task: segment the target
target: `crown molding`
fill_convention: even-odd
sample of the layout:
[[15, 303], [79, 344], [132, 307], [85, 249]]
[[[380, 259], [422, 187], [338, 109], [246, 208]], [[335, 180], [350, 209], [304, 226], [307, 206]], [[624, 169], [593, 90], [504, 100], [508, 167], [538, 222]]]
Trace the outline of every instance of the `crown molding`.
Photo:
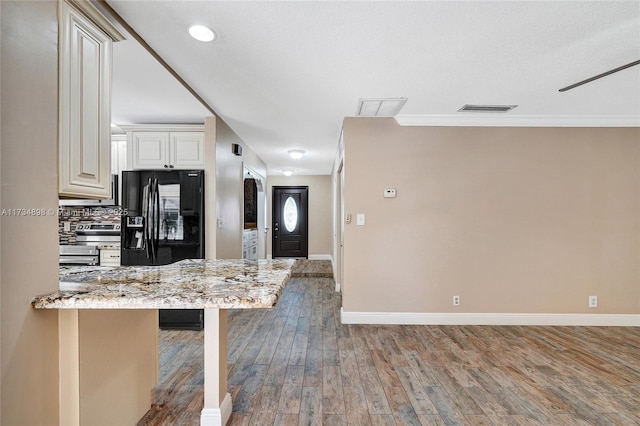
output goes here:
[[102, 30], [112, 41], [117, 42], [125, 40], [126, 38], [123, 32], [114, 25], [98, 8], [88, 0], [65, 0], [65, 2], [84, 15], [88, 19], [101, 28]]
[[400, 126], [454, 126], [472, 127], [476, 126], [485, 127], [640, 127], [640, 116], [535, 116], [492, 114], [484, 114], [478, 113], [473, 115], [467, 114], [433, 115], [399, 115], [394, 118]]

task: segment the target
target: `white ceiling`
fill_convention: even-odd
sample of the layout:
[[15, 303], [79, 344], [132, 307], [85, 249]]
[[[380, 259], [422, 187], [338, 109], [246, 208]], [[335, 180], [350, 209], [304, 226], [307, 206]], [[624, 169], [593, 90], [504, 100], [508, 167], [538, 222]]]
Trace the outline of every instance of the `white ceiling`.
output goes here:
[[[168, 62], [268, 165], [269, 174], [279, 174], [279, 168], [296, 168], [299, 174], [330, 174], [344, 116], [354, 116], [359, 98], [408, 97], [399, 119], [402, 123], [538, 125], [640, 125], [640, 65], [563, 93], [557, 91], [562, 87], [640, 59], [640, 1], [565, 2], [521, 1], [440, 1], [332, 2], [310, 1], [139, 1], [107, 0], [110, 5]], [[183, 123], [202, 122], [208, 112], [134, 42], [126, 41], [133, 47], [115, 47], [113, 121], [119, 124], [170, 122]], [[457, 113], [464, 104], [518, 104], [517, 108], [507, 114]], [[188, 36], [187, 27], [195, 23], [207, 25], [217, 33], [217, 39], [210, 43], [197, 42]], [[308, 152], [300, 161], [288, 158], [287, 150], [297, 148]]]

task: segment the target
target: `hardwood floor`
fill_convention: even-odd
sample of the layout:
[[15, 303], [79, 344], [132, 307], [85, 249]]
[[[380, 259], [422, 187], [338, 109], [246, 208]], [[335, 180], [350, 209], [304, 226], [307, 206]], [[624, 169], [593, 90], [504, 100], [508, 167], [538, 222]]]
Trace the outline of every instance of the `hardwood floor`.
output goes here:
[[[276, 309], [268, 310], [233, 310], [229, 312], [228, 385], [234, 403], [230, 425], [600, 425], [640, 425], [640, 327], [416, 326], [365, 326], [341, 325], [339, 321], [340, 295], [334, 291], [334, 280], [315, 276], [291, 279]], [[198, 425], [202, 403], [202, 333], [189, 331], [160, 331], [161, 382], [156, 389], [156, 404], [138, 424], [143, 425]]]

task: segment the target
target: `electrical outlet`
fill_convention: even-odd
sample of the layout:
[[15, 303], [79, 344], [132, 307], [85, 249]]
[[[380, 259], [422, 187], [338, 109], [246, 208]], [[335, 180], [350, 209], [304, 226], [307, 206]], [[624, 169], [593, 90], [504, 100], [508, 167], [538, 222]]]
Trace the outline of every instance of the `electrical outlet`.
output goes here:
[[597, 308], [598, 304], [597, 296], [589, 296], [588, 307], [591, 308]]
[[453, 297], [453, 306], [459, 306], [460, 304], [460, 296], [456, 296], [458, 295], [454, 296]]

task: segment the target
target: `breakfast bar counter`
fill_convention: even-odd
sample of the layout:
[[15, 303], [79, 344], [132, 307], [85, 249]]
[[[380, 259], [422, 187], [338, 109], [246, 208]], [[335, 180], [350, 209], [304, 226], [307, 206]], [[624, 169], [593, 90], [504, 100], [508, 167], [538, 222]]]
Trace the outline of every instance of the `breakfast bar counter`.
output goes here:
[[35, 297], [31, 303], [34, 309], [57, 309], [60, 347], [60, 424], [135, 424], [151, 406], [152, 389], [158, 378], [158, 352], [157, 347], [158, 309], [204, 309], [204, 406], [201, 416], [201, 425], [225, 425], [232, 412], [231, 396], [227, 391], [227, 332], [226, 309], [269, 308], [275, 306], [290, 276], [295, 260], [287, 259], [265, 260], [224, 260], [190, 259], [163, 266], [63, 267], [60, 271], [59, 291]]
[[290, 259], [249, 261], [241, 260], [189, 259], [161, 266], [122, 266], [118, 267], [94, 266], [64, 267], [60, 269], [60, 291], [36, 297], [31, 304], [37, 309], [203, 309], [267, 308], [275, 305], [290, 274], [294, 261]]

